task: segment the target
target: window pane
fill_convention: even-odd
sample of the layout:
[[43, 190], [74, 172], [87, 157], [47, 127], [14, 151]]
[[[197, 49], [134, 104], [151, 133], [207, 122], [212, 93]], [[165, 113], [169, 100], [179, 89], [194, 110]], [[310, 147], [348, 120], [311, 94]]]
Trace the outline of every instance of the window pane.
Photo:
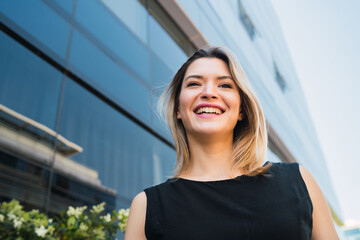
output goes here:
[[[101, 186], [116, 191], [117, 196], [131, 201], [132, 197], [146, 187], [152, 185], [160, 179], [164, 180], [169, 173], [174, 158], [172, 157], [173, 150], [160, 142], [159, 140], [90, 93], [69, 79], [66, 84], [60, 130], [60, 134], [82, 147], [85, 151], [71, 157], [73, 161], [97, 172]], [[154, 160], [158, 166], [154, 166]]]
[[162, 120], [160, 120], [158, 115], [156, 111], [156, 105], [159, 98], [160, 94], [164, 92], [168, 85], [171, 80], [172, 80], [173, 74], [169, 68], [153, 53], [151, 53], [151, 65], [152, 87], [152, 105], [153, 113], [152, 121], [153, 125], [156, 129], [156, 131], [160, 133], [172, 143], [172, 138], [170, 132], [168, 128]]
[[145, 43], [147, 43], [147, 21], [148, 13], [144, 7], [140, 4], [138, 0], [101, 0], [108, 8], [110, 12], [111, 11], [134, 33]]
[[187, 58], [186, 54], [182, 50], [174, 41], [168, 34], [152, 16], [149, 16], [149, 32], [150, 36], [149, 45], [150, 47], [162, 60], [173, 73], [176, 73], [177, 71], [186, 60]]
[[146, 46], [132, 33], [121, 23], [117, 17], [108, 10], [101, 2], [93, 0], [78, 0], [77, 3], [75, 18], [96, 38], [96, 41], [102, 42], [96, 46], [100, 48], [104, 51], [104, 47], [99, 47], [102, 43], [110, 52], [109, 54], [114, 55], [114, 59], [129, 68], [129, 70], [141, 77], [145, 82], [149, 82], [148, 50]]
[[74, 1], [75, 0], [52, 0], [54, 1], [60, 6], [69, 14], [71, 15], [73, 7]]
[[55, 128], [56, 115], [60, 93], [62, 75], [58, 71], [9, 37], [0, 31], [0, 72], [1, 76], [0, 83], [0, 103], [10, 109], [27, 117], [52, 129]]
[[[28, 209], [36, 208], [44, 211], [50, 171], [49, 169], [54, 149], [56, 117], [60, 95], [62, 79], [62, 74], [57, 70], [25, 48], [4, 33], [0, 31], [0, 113], [0, 200], [5, 201], [17, 199]], [[67, 147], [61, 147], [61, 151]]]
[[157, 55], [152, 52], [151, 53], [150, 57], [151, 65], [151, 69], [152, 89], [152, 93], [156, 96], [160, 96], [160, 95], [167, 87], [172, 80], [174, 74], [167, 66]]
[[[69, 206], [82, 206], [86, 205], [89, 206], [96, 205], [100, 203], [105, 202], [105, 210], [108, 211], [115, 209], [116, 203], [116, 198], [115, 193], [106, 191], [106, 189], [95, 186], [86, 181], [81, 181], [80, 179], [69, 176], [66, 172], [69, 169], [58, 169], [54, 174], [52, 183], [51, 188], [51, 197], [49, 205], [49, 212], [59, 214], [62, 210], [67, 210]], [[76, 171], [78, 169], [72, 169]]]
[[38, 1], [18, 0], [14, 1], [10, 0], [0, 1], [0, 20], [10, 27], [14, 30], [18, 30], [18, 34], [24, 37], [28, 40], [47, 53], [51, 51], [64, 60], [65, 58], [70, 29], [70, 25], [56, 13], [49, 8], [43, 1]]
[[24, 158], [16, 156], [4, 151], [0, 150], [0, 202], [5, 201], [10, 201], [13, 199], [19, 200], [25, 208], [29, 210], [34, 208], [44, 211], [45, 209], [47, 190], [50, 172], [49, 169], [36, 165], [24, 160]]
[[72, 45], [69, 60], [71, 64], [71, 68], [75, 73], [80, 71], [80, 75], [85, 79], [89, 79], [88, 81], [95, 87], [103, 90], [103, 92], [111, 98], [120, 101], [120, 105], [127, 109], [133, 114], [140, 117], [148, 123], [151, 123], [151, 115], [149, 99], [150, 92], [147, 88], [136, 80], [127, 71], [117, 64], [110, 58], [97, 48], [79, 33], [75, 30], [73, 34]]

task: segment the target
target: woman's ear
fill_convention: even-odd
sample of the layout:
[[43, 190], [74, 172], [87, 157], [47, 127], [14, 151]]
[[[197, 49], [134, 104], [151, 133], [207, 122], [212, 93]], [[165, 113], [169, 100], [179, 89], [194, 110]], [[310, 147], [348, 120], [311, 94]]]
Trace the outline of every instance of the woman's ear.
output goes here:
[[181, 119], [181, 116], [179, 111], [177, 111], [177, 119]]
[[244, 118], [244, 114], [242, 113], [242, 109], [239, 114], [238, 120], [240, 121]]

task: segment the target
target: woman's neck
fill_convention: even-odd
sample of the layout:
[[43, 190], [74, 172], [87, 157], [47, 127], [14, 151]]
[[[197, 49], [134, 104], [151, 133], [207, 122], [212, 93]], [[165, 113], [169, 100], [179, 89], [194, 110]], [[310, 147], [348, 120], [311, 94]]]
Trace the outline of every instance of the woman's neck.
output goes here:
[[186, 172], [180, 175], [182, 177], [189, 178], [199, 180], [216, 180], [227, 179], [231, 177], [231, 168], [232, 152], [233, 136], [222, 137], [209, 137], [197, 138], [187, 135], [188, 139], [190, 154], [190, 165]]

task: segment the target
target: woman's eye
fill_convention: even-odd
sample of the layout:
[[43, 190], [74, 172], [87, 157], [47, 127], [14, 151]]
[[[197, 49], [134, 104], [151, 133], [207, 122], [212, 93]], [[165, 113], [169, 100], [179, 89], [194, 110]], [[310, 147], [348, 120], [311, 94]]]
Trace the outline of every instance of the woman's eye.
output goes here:
[[191, 82], [186, 86], [188, 87], [195, 86], [199, 86], [200, 84], [196, 82]]
[[232, 88], [231, 84], [225, 83], [223, 84], [221, 84], [220, 87], [225, 88]]

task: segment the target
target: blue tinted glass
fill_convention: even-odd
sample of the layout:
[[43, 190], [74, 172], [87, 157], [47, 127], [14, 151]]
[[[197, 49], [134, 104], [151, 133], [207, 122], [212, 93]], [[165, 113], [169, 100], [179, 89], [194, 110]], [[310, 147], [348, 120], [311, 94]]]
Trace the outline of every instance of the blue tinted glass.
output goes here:
[[165, 64], [157, 55], [152, 52], [151, 52], [150, 56], [151, 76], [152, 92], [153, 92], [155, 96], [160, 96], [160, 95], [166, 88], [171, 81], [175, 73], [170, 70]]
[[19, 200], [26, 210], [37, 209], [44, 211], [45, 207], [50, 170], [48, 169], [32, 163], [27, 159], [17, 156], [18, 154], [14, 155], [4, 151], [0, 150], [0, 202], [5, 201], [10, 201], [13, 199]]
[[76, 14], [75, 17], [86, 29], [111, 51], [111, 54], [115, 55], [115, 58], [130, 68], [129, 70], [134, 72], [142, 78], [149, 82], [148, 52], [146, 46], [121, 23], [116, 16], [109, 11], [102, 3], [94, 0], [77, 0]]
[[73, 7], [74, 1], [75, 0], [51, 0], [55, 2], [64, 9], [67, 13], [71, 15]]
[[157, 55], [151, 52], [150, 59], [151, 70], [152, 88], [152, 98], [153, 120], [153, 124], [156, 128], [156, 131], [158, 131], [167, 139], [172, 142], [172, 139], [169, 128], [165, 124], [159, 117], [156, 111], [156, 105], [160, 95], [165, 91], [172, 79], [174, 74], [172, 72], [162, 61]]
[[134, 33], [145, 43], [147, 43], [147, 23], [148, 13], [146, 9], [140, 4], [138, 0], [101, 0], [108, 8], [110, 12], [111, 11]]
[[[1, 15], [5, 16], [26, 32], [36, 39], [37, 41], [29, 40], [47, 53], [47, 47], [49, 49], [59, 56], [65, 58], [70, 29], [70, 25], [63, 19], [49, 8], [43, 1], [37, 1], [19, 0], [15, 1], [9, 0], [0, 1], [0, 18], [4, 21], [6, 25], [13, 25]], [[37, 40], [41, 43], [39, 46]], [[21, 31], [19, 35], [23, 35]], [[14, 26], [11, 26], [14, 30]], [[22, 36], [26, 38], [28, 36]]]
[[153, 156], [152, 158], [153, 162], [154, 180], [154, 184], [158, 184], [164, 181], [168, 178], [172, 177], [174, 168], [175, 167], [176, 153], [174, 149], [166, 145], [162, 142], [157, 139], [153, 142]]
[[[214, 7], [211, 4], [215, 2], [224, 5], [227, 1], [223, 3], [220, 1], [197, 1], [177, 0], [178, 3], [190, 18], [194, 24], [198, 27], [203, 36], [210, 41], [212, 45], [225, 45], [229, 46], [228, 42], [224, 41], [222, 30], [224, 29], [223, 24], [217, 15], [220, 10], [214, 11]], [[225, 40], [228, 41], [228, 39]]]
[[97, 48], [79, 33], [74, 30], [71, 49], [69, 60], [72, 66], [72, 70], [75, 71], [79, 70], [94, 82], [95, 86], [99, 86], [112, 98], [120, 101], [121, 105], [132, 112], [135, 115], [140, 117], [150, 123], [151, 119], [151, 114], [149, 100], [149, 90], [144, 86], [134, 79], [134, 75], [133, 77], [99, 49]]
[[224, 34], [222, 34], [221, 30], [224, 30], [223, 29], [222, 25], [218, 26], [218, 28], [216, 28], [215, 24], [220, 22], [216, 20], [218, 19], [213, 18], [214, 14], [211, 10], [207, 9], [205, 9], [211, 13], [208, 13], [200, 11], [199, 16], [199, 20], [201, 24], [200, 30], [203, 35], [214, 45], [218, 45], [222, 46], [229, 45], [224, 40]]
[[[106, 202], [105, 208], [108, 212], [116, 208], [116, 194], [112, 192], [107, 188], [102, 188], [100, 185], [96, 186], [91, 182], [91, 177], [88, 177], [85, 179], [80, 180], [79, 177], [81, 178], [84, 171], [80, 169], [74, 163], [74, 161], [69, 169], [69, 165], [65, 167], [61, 168], [57, 167], [54, 173], [52, 181], [51, 192], [51, 200], [49, 206], [49, 211], [53, 213], [60, 214], [62, 210], [67, 210], [69, 206], [81, 206], [85, 205], [90, 206], [98, 204], [102, 202]], [[68, 163], [73, 160], [67, 159]], [[73, 174], [68, 174], [71, 170]], [[61, 164], [56, 164], [58, 167]], [[73, 176], [75, 172], [76, 176]], [[55, 161], [59, 161], [58, 159]]]
[[182, 50], [159, 24], [152, 16], [149, 16], [149, 34], [150, 38], [149, 43], [150, 48], [157, 54], [168, 67], [171, 71], [175, 73], [187, 59], [186, 54]]
[[1, 76], [0, 83], [0, 103], [13, 110], [53, 129], [55, 126], [56, 114], [58, 106], [58, 101], [60, 93], [62, 74], [38, 57], [10, 38], [2, 32], [0, 32], [0, 72]]
[[[154, 111], [153, 116], [153, 122], [152, 122], [153, 127], [155, 130], [157, 132], [163, 137], [169, 141], [169, 142], [173, 144], [173, 139], [169, 128], [167, 124], [161, 119], [160, 118]], [[154, 105], [155, 105], [158, 98], [155, 98], [154, 96]], [[154, 107], [155, 109], [155, 106]]]
[[[60, 134], [71, 141], [79, 145], [84, 149], [83, 152], [71, 157], [74, 161], [98, 172], [101, 185], [112, 189], [116, 191], [118, 196], [131, 200], [134, 195], [142, 190], [146, 187], [154, 184], [155, 180], [161, 179], [166, 179], [164, 175], [168, 175], [169, 166], [172, 162], [171, 150], [165, 145], [161, 145], [157, 139], [134, 123], [90, 93], [69, 79], [65, 86], [63, 107], [60, 130]], [[154, 165], [154, 161], [159, 162], [162, 166], [155, 169]]]

